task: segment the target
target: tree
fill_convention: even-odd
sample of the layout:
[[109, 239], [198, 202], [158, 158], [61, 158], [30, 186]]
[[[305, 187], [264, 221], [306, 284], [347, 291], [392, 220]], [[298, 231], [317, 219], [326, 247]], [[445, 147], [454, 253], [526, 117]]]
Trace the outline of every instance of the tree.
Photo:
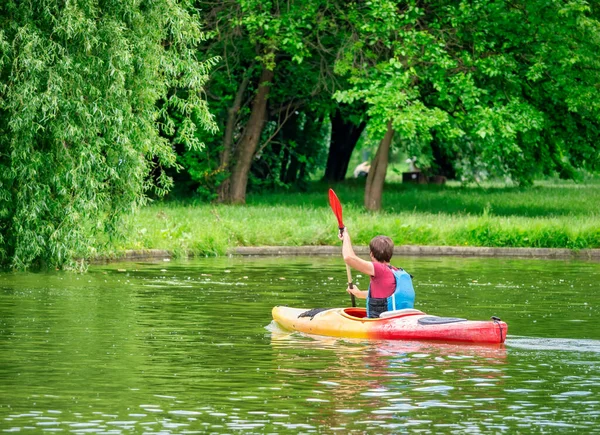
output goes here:
[[[455, 66], [445, 81], [437, 80], [435, 84], [440, 91], [425, 94], [424, 102], [441, 108], [449, 114], [452, 127], [460, 129], [461, 135], [448, 142], [447, 148], [461, 159], [458, 169], [465, 177], [465, 168], [480, 166], [492, 175], [509, 177], [520, 184], [530, 184], [536, 176], [557, 172], [568, 179], [575, 176], [575, 167], [597, 171], [599, 166], [598, 147], [589, 135], [598, 132], [600, 118], [597, 99], [593, 97], [600, 75], [600, 64], [595, 54], [600, 46], [600, 25], [597, 19], [599, 6], [576, 0], [564, 2], [554, 1], [505, 2], [466, 4], [440, 3], [432, 15], [444, 18], [431, 21], [430, 30], [437, 40], [445, 40], [448, 57]], [[447, 35], [442, 39], [442, 30]]]
[[[324, 105], [331, 106], [331, 90], [324, 92], [324, 88], [332, 86], [333, 77], [332, 68], [335, 50], [329, 46], [328, 40], [334, 33], [329, 27], [332, 15], [326, 13], [327, 3], [320, 0], [298, 1], [283, 3], [258, 0], [230, 0], [220, 3], [199, 1], [198, 5], [203, 15], [207, 17], [207, 29], [215, 37], [205, 45], [210, 54], [222, 56], [224, 62], [213, 71], [209, 88], [215, 113], [227, 120], [221, 131], [225, 133], [211, 141], [211, 147], [219, 152], [219, 170], [211, 166], [204, 171], [195, 171], [199, 179], [208, 174], [214, 174], [209, 184], [216, 185], [217, 199], [223, 202], [244, 203], [248, 187], [256, 178], [252, 174], [271, 179], [267, 182], [288, 183], [302, 173], [319, 152], [322, 142], [309, 142], [299, 137], [291, 140], [283, 128], [291, 123], [322, 119], [325, 112]], [[304, 130], [304, 124], [297, 131], [303, 134], [310, 130], [318, 139], [319, 133], [312, 127]], [[200, 162], [187, 160], [188, 167], [203, 166]], [[255, 169], [265, 165], [278, 167], [268, 171]]]
[[[198, 128], [215, 129], [201, 93], [215, 59], [198, 60], [196, 46], [204, 38], [198, 19], [187, 2], [176, 3], [166, 0], [127, 2], [88, 0], [69, 2], [48, 0], [43, 2], [8, 1], [0, 5], [0, 160], [0, 263], [22, 269], [33, 265], [64, 266], [75, 258], [89, 256], [104, 238], [119, 235], [119, 216], [145, 202], [148, 190], [164, 193], [172, 184], [160, 167], [176, 164], [170, 142], [161, 133], [172, 136], [174, 142], [197, 148], [201, 146], [195, 133]], [[174, 107], [182, 116], [177, 128], [168, 113]]]
[[324, 177], [325, 180], [333, 182], [341, 181], [345, 178], [350, 160], [352, 154], [360, 137], [366, 126], [366, 120], [358, 113], [360, 109], [364, 109], [363, 105], [355, 105], [355, 107], [350, 107], [345, 104], [340, 104], [333, 109], [330, 115], [331, 125], [331, 136], [328, 157]]
[[[351, 3], [348, 10], [349, 41], [342, 46], [335, 70], [348, 79], [352, 88], [336, 93], [337, 100], [348, 103], [362, 102], [368, 105], [369, 128], [386, 138], [393, 129], [396, 143], [426, 162], [436, 164], [435, 159], [453, 158], [454, 171], [465, 180], [473, 179], [479, 170], [496, 177], [509, 177], [520, 184], [529, 184], [536, 175], [557, 171], [564, 177], [573, 177], [576, 167], [597, 170], [600, 162], [596, 138], [600, 127], [599, 103], [595, 96], [600, 75], [600, 62], [595, 54], [600, 48], [600, 26], [597, 7], [580, 0], [562, 1], [437, 1], [433, 2], [373, 0], [366, 3]], [[365, 197], [365, 207], [377, 208], [382, 186], [375, 176]], [[384, 166], [388, 160], [383, 155], [388, 141], [382, 140], [378, 158]], [[438, 167], [447, 166], [447, 162], [437, 162]]]
[[[213, 70], [209, 87], [210, 105], [224, 134], [211, 138], [204, 135], [199, 138], [209, 145], [200, 152], [187, 150], [183, 162], [196, 183], [204, 183], [201, 192], [210, 199], [217, 195], [223, 201], [244, 203], [246, 191], [289, 183], [294, 177], [287, 175], [292, 159], [306, 160], [305, 168], [313, 167], [323, 147], [316, 132], [314, 141], [306, 141], [305, 130], [299, 126], [306, 119], [330, 119], [331, 137], [324, 179], [331, 181], [344, 179], [349, 160], [364, 127], [373, 138], [385, 139], [390, 121], [394, 137], [390, 145], [418, 158], [421, 167], [468, 182], [486, 177], [509, 179], [526, 186], [537, 176], [555, 173], [568, 178], [577, 177], [577, 169], [597, 170], [600, 165], [597, 140], [600, 125], [597, 100], [599, 32], [598, 7], [581, 0], [481, 1], [372, 0], [368, 2], [228, 0], [224, 2], [198, 2], [203, 15], [207, 17], [207, 30], [215, 36], [201, 48], [224, 61]], [[376, 176], [370, 189], [374, 204], [380, 204], [383, 180]], [[387, 157], [380, 153], [376, 167], [385, 172]], [[264, 80], [265, 69], [272, 72], [269, 82]], [[230, 186], [238, 186], [233, 200]]]
[[393, 137], [395, 132], [391, 121], [389, 121], [386, 132], [380, 143], [375, 157], [367, 178], [365, 189], [364, 202], [365, 207], [370, 210], [379, 210], [381, 207], [381, 201], [382, 193], [388, 162], [389, 153]]
[[267, 100], [269, 93], [272, 80], [274, 76], [273, 70], [264, 65], [258, 86], [258, 90], [253, 100], [251, 113], [244, 132], [240, 141], [235, 151], [234, 163], [230, 183], [231, 182], [228, 200], [232, 203], [245, 203], [246, 189], [251, 165], [266, 121], [267, 109]]

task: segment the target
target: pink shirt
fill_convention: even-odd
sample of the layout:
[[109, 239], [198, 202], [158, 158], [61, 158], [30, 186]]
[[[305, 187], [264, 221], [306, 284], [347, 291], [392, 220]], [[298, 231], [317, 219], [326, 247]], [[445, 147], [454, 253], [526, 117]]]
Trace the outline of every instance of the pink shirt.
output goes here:
[[396, 286], [394, 275], [388, 266], [384, 264], [376, 262], [373, 262], [374, 271], [374, 275], [370, 277], [370, 296], [376, 298], [387, 298], [393, 294]]

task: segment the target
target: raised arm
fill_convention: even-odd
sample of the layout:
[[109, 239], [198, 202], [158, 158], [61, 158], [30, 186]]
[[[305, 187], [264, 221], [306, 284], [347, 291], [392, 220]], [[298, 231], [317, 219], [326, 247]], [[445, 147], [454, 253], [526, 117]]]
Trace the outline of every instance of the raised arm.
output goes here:
[[352, 247], [350, 236], [347, 228], [345, 228], [342, 235], [343, 244], [342, 247], [342, 252], [343, 258], [346, 264], [362, 273], [372, 276], [374, 275], [374, 268], [372, 262], [366, 261], [358, 257], [355, 253]]

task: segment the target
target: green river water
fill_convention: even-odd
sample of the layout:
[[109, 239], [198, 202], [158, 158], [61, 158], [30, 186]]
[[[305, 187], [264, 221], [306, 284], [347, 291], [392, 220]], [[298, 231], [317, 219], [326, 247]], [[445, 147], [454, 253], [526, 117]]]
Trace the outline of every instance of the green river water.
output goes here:
[[[126, 433], [259, 433], [600, 433], [600, 264], [594, 262], [518, 259], [430, 258], [395, 258], [393, 263], [412, 272], [417, 295], [416, 307], [432, 315], [465, 317], [474, 320], [498, 316], [510, 325], [505, 346], [456, 345], [421, 342], [372, 342], [313, 337], [283, 331], [271, 323], [271, 309], [275, 304], [309, 308], [348, 306], [350, 299], [345, 290], [345, 269], [339, 257], [244, 258], [235, 257], [149, 263], [125, 263], [91, 266], [88, 273], [0, 274], [0, 431], [34, 433], [52, 432], [113, 434]], [[369, 282], [364, 276], [358, 279], [361, 289]]]

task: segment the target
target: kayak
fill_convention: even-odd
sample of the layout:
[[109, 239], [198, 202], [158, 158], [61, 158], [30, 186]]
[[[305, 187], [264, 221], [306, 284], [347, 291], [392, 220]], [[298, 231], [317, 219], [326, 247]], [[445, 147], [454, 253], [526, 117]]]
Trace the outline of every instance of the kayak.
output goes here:
[[385, 312], [378, 318], [370, 319], [366, 317], [366, 309], [362, 308], [304, 309], [277, 306], [272, 309], [273, 320], [284, 328], [289, 330], [318, 335], [335, 337], [386, 340], [429, 340], [449, 342], [492, 343], [504, 343], [507, 332], [507, 324], [496, 317], [489, 321], [472, 321], [461, 318], [432, 316], [415, 309], [407, 309]]

